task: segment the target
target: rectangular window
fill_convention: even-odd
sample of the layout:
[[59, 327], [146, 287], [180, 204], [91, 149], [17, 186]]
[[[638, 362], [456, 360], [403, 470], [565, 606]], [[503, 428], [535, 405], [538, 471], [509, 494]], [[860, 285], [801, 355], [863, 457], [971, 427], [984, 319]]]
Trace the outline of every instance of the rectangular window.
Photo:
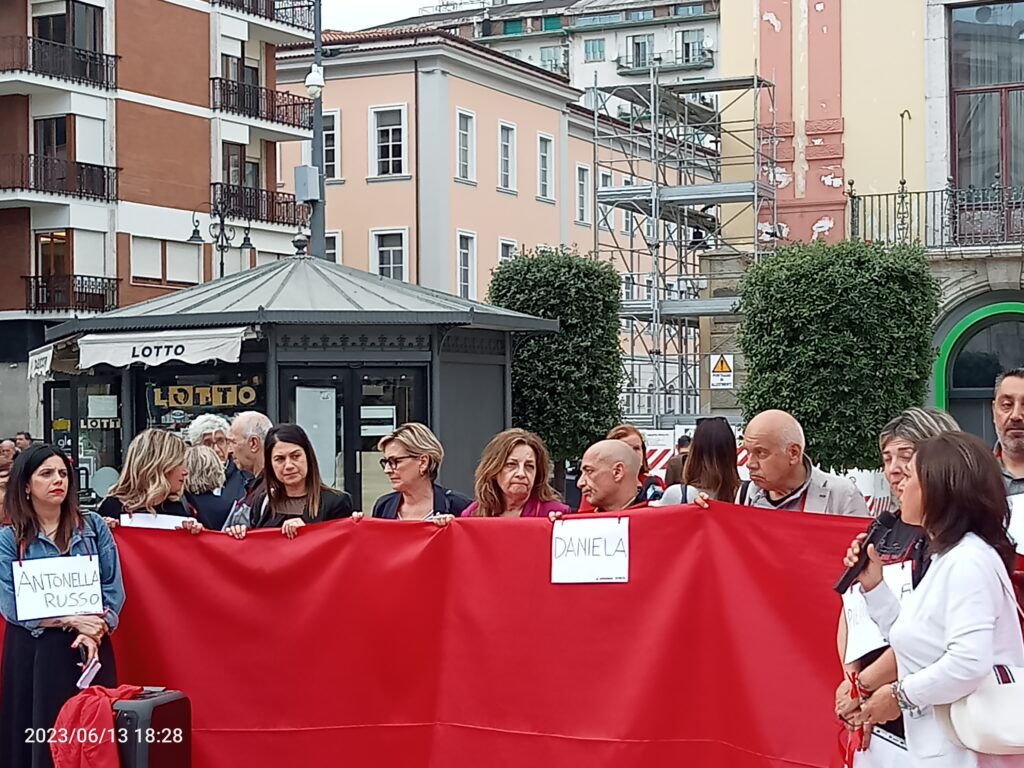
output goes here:
[[584, 41], [584, 60], [587, 62], [600, 62], [605, 60], [605, 38], [595, 38]]
[[506, 190], [513, 191], [517, 190], [517, 163], [516, 140], [516, 127], [510, 124], [500, 123], [499, 128], [499, 188]]
[[[632, 234], [635, 223], [635, 216], [633, 211], [628, 210], [624, 212], [623, 219], [623, 225], [622, 232], [625, 234]], [[624, 177], [623, 182], [623, 186], [633, 186], [633, 181], [632, 177]]]
[[577, 223], [589, 224], [591, 220], [591, 197], [592, 193], [590, 179], [590, 168], [582, 165], [577, 165], [576, 170], [576, 219]]
[[626, 12], [626, 21], [633, 22], [649, 20], [654, 18], [654, 9], [643, 9], [641, 10], [632, 10]]
[[[341, 253], [341, 232], [335, 231], [325, 233], [325, 251], [322, 257], [325, 261], [339, 264], [343, 263]], [[317, 256], [316, 253], [311, 255]]]
[[457, 286], [458, 296], [464, 299], [476, 299], [476, 294], [475, 278], [476, 274], [476, 236], [470, 233], [458, 232], [457, 274]]
[[636, 35], [627, 37], [627, 65], [633, 67], [646, 67], [650, 66], [652, 60], [654, 43], [654, 37], [651, 33], [646, 35]]
[[675, 15], [680, 16], [704, 15], [705, 11], [704, 3], [691, 3], [688, 4], [676, 6]]
[[[54, 276], [64, 276], [72, 273], [70, 252], [68, 246], [68, 230], [49, 231], [36, 233], [36, 275], [45, 277]], [[158, 258], [157, 262], [158, 278], [160, 277], [159, 271], [160, 265]]]
[[540, 62], [542, 67], [551, 72], [560, 73], [564, 73], [565, 69], [563, 59], [563, 51], [561, 46], [545, 46], [540, 48], [540, 53], [541, 57]]
[[523, 57], [523, 53], [522, 49], [512, 49], [504, 51], [504, 54], [510, 57], [521, 61]]
[[[1024, 47], [1024, 2], [1020, 1], [951, 8], [950, 48], [953, 121], [955, 128], [956, 150], [953, 172], [958, 189], [974, 188], [979, 196], [994, 185], [1018, 188], [1024, 185]], [[992, 210], [992, 224], [983, 224], [975, 213], [964, 212], [964, 216], [975, 221], [965, 226], [983, 226], [994, 235], [1005, 230], [1020, 231], [1009, 218]]]
[[703, 27], [699, 29], [689, 29], [679, 31], [677, 39], [677, 52], [680, 63], [689, 64], [700, 63], [704, 58], [703, 41], [705, 36]]
[[405, 158], [404, 129], [405, 117], [404, 108], [371, 108], [373, 166], [370, 175], [379, 176], [405, 175]]
[[611, 13], [609, 14], [604, 14], [585, 16], [580, 17], [577, 22], [577, 26], [595, 26], [619, 23], [623, 21], [623, 13]]
[[340, 146], [340, 114], [337, 110], [325, 111], [323, 115], [324, 125], [323, 141], [324, 155], [324, 179], [341, 179]]
[[499, 242], [499, 263], [501, 263], [512, 260], [515, 256], [517, 251], [517, 242], [513, 240], [501, 239]]
[[[601, 228], [607, 231], [611, 231], [613, 222], [612, 215], [612, 207], [607, 205], [599, 205], [599, 224]], [[600, 188], [611, 188], [613, 181], [613, 177], [611, 171], [600, 171]]]
[[71, 21], [71, 38], [70, 43], [73, 47], [93, 52], [103, 52], [103, 9], [95, 6], [73, 1], [69, 6]]
[[164, 276], [163, 271], [162, 241], [157, 239], [133, 237], [131, 243], [130, 263], [131, 275], [133, 279], [155, 280], [162, 281]]
[[63, 117], [38, 119], [34, 121], [34, 151], [36, 155], [62, 160], [67, 160], [67, 119]]
[[504, 35], [522, 34], [524, 31], [524, 19], [509, 19], [504, 22]]
[[546, 200], [554, 200], [554, 193], [552, 175], [554, 164], [553, 138], [541, 134], [538, 138], [538, 185], [537, 196]]
[[236, 185], [242, 185], [244, 176], [245, 148], [243, 145], [225, 142], [222, 146], [222, 181], [227, 184]]
[[560, 16], [547, 16], [543, 18], [543, 23], [542, 28], [546, 31], [554, 31], [562, 28], [562, 20]]
[[376, 272], [381, 276], [397, 280], [406, 280], [405, 259], [405, 231], [371, 231], [371, 237], [376, 264]]
[[633, 274], [624, 274], [622, 277], [622, 301], [627, 302], [635, 300], [635, 280]]
[[187, 243], [167, 242], [165, 246], [166, 252], [166, 280], [170, 282], [190, 284], [196, 284], [201, 281], [202, 269], [202, 252], [199, 246]]
[[457, 130], [456, 177], [462, 180], [475, 180], [476, 174], [476, 138], [475, 119], [474, 114], [459, 110], [457, 114]]

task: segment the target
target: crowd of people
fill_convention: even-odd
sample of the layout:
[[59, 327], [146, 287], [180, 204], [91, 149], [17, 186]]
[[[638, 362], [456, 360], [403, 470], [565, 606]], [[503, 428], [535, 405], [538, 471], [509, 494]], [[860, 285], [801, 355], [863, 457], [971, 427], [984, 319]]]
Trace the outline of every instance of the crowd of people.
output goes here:
[[[273, 424], [265, 414], [246, 411], [229, 422], [215, 414], [197, 417], [183, 437], [158, 429], [143, 430], [129, 444], [120, 475], [95, 513], [80, 511], [70, 459], [58, 448], [28, 443], [13, 460], [0, 454], [0, 474], [7, 468], [6, 498], [0, 497], [0, 611], [7, 622], [0, 693], [0, 765], [50, 765], [45, 745], [26, 744], [25, 729], [51, 726], [63, 702], [75, 693], [79, 650], [103, 663], [97, 684], [115, 685], [116, 665], [107, 635], [115, 629], [125, 597], [113, 530], [143, 514], [180, 518], [180, 527], [195, 535], [211, 529], [243, 541], [252, 529], [277, 529], [291, 540], [305, 527], [344, 518], [363, 518], [347, 493], [324, 484], [310, 438], [298, 424]], [[836, 714], [853, 730], [883, 725], [906, 740], [905, 748], [918, 762], [946, 766], [1024, 766], [1024, 756], [993, 761], [956, 745], [935, 729], [931, 708], [971, 693], [996, 663], [1024, 665], [1024, 645], [1011, 591], [1004, 592], [1015, 562], [1006, 495], [1024, 492], [1024, 368], [1000, 376], [992, 412], [999, 440], [996, 452], [960, 430], [950, 415], [931, 409], [909, 408], [884, 427], [879, 442], [883, 470], [903, 515], [885, 552], [914, 563], [914, 594], [900, 604], [880, 580], [881, 557], [873, 546], [859, 582], [874, 620], [892, 646], [847, 664], [836, 697]], [[664, 480], [650, 472], [643, 434], [633, 425], [621, 424], [587, 449], [579, 465], [580, 512], [615, 512], [692, 503], [706, 508], [716, 501], [784, 511], [870, 517], [864, 497], [850, 480], [820, 469], [806, 453], [805, 431], [791, 414], [774, 409], [752, 417], [743, 433], [750, 479], [742, 482], [736, 464], [736, 437], [726, 419], [700, 418], [692, 437], [681, 440]], [[424, 424], [405, 423], [379, 441], [380, 465], [393, 489], [373, 503], [368, 515], [383, 520], [425, 520], [444, 526], [457, 517], [546, 517], [553, 520], [574, 513], [552, 486], [552, 459], [541, 437], [522, 429], [508, 429], [486, 445], [476, 470], [472, 498], [439, 483], [445, 451], [437, 436]], [[104, 608], [102, 614], [19, 621], [11, 572], [16, 560], [80, 554], [98, 557]], [[839, 655], [845, 660], [846, 624], [841, 617], [838, 634]], [[859, 538], [845, 555], [849, 564], [861, 558]]]

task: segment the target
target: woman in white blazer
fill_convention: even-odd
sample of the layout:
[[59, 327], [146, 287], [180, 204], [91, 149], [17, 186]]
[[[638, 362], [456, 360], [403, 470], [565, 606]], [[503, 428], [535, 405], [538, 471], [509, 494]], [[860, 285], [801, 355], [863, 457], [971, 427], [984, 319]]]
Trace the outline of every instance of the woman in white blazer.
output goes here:
[[[1015, 560], [1015, 549], [1006, 531], [1009, 515], [1000, 468], [990, 449], [979, 438], [963, 433], [946, 433], [921, 442], [902, 484], [902, 518], [906, 523], [922, 525], [928, 536], [931, 565], [917, 588], [901, 604], [882, 580], [881, 562], [873, 546], [868, 546], [869, 564], [859, 578], [870, 615], [888, 640], [897, 657], [899, 681], [872, 692], [861, 708], [864, 722], [879, 722], [872, 716], [883, 708], [887, 697], [895, 698], [904, 714], [907, 745], [914, 765], [941, 768], [1024, 768], [1024, 756], [996, 756], [972, 752], [948, 740], [934, 713], [933, 706], [953, 703], [975, 691], [997, 664], [1024, 666], [1024, 644], [1009, 575]], [[850, 566], [859, 558], [861, 535], [851, 546], [844, 561]]]

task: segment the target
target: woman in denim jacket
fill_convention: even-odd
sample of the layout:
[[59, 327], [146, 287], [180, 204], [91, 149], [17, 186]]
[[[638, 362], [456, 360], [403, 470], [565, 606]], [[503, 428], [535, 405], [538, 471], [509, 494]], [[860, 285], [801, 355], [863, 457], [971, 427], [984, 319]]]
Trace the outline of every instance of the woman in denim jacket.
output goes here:
[[[118, 554], [112, 535], [98, 514], [79, 512], [75, 476], [69, 459], [57, 448], [41, 444], [22, 453], [12, 467], [5, 507], [9, 523], [0, 530], [0, 612], [6, 620], [0, 688], [0, 765], [11, 768], [52, 766], [49, 745], [41, 729], [51, 729], [63, 704], [77, 692], [76, 683], [81, 673], [80, 649], [84, 649], [89, 660], [97, 656], [102, 666], [93, 684], [116, 687], [116, 671], [112, 648], [104, 637], [115, 629], [125, 599]], [[78, 555], [98, 557], [104, 612], [96, 615], [77, 615], [26, 621], [18, 620], [13, 578], [14, 561]]]

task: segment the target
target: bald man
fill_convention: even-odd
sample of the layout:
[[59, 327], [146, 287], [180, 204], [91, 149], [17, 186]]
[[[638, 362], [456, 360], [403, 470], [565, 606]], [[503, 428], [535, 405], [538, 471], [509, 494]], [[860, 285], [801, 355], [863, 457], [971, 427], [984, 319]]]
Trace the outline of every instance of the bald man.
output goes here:
[[869, 516], [864, 497], [851, 481], [815, 468], [805, 453], [805, 439], [802, 426], [791, 414], [780, 410], [768, 410], [756, 415], [747, 425], [743, 434], [743, 444], [749, 455], [747, 466], [750, 474], [750, 483], [743, 484], [739, 503], [757, 507], [840, 515]]
[[640, 456], [627, 444], [620, 440], [602, 440], [592, 445], [585, 453], [580, 466], [580, 476], [577, 484], [583, 498], [598, 512], [620, 511], [633, 507], [641, 507], [647, 504], [634, 505], [638, 489], [638, 479], [641, 463]]

